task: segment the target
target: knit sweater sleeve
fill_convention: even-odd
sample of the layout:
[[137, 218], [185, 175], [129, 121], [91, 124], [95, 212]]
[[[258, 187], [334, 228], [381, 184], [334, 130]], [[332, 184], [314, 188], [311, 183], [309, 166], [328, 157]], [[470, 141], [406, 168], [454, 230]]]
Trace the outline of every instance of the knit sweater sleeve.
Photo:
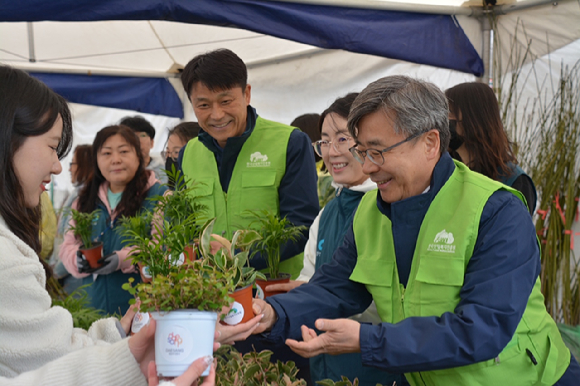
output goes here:
[[127, 338], [109, 346], [94, 346], [73, 352], [52, 361], [37, 369], [25, 372], [13, 378], [0, 377], [0, 386], [18, 386], [41, 385], [52, 386], [83, 385], [87, 386], [120, 385], [136, 386], [147, 385], [146, 378], [142, 373], [138, 364], [130, 352]]
[[54, 360], [84, 347], [97, 345], [106, 346], [121, 340], [115, 321], [112, 317], [96, 322], [88, 331], [74, 328], [71, 313], [60, 307], [51, 307], [51, 299], [45, 288], [45, 273], [38, 257], [31, 248], [7, 229], [0, 217], [0, 249], [2, 253], [0, 264], [0, 376], [12, 377], [31, 370], [37, 369]]

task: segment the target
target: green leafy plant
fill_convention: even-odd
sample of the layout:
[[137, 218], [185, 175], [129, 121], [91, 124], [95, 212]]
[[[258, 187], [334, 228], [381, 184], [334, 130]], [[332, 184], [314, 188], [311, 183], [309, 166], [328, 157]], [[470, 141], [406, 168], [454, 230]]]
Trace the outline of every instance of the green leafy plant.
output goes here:
[[93, 221], [97, 218], [99, 210], [88, 213], [81, 212], [75, 209], [71, 209], [71, 217], [75, 223], [74, 225], [70, 226], [69, 230], [73, 231], [74, 236], [81, 240], [84, 248], [88, 249], [93, 246], [93, 241], [91, 237], [92, 233], [92, 225]]
[[297, 377], [298, 370], [292, 361], [285, 362], [278, 361], [272, 364], [271, 359], [272, 352], [268, 350], [260, 352], [250, 352], [243, 355], [238, 352], [231, 346], [223, 346], [214, 354], [217, 358], [216, 381], [216, 386], [307, 386], [306, 381]]
[[267, 262], [270, 279], [274, 279], [279, 277], [280, 255], [280, 250], [283, 244], [290, 241], [295, 242], [302, 236], [302, 232], [308, 228], [304, 226], [294, 226], [286, 217], [282, 218], [271, 212], [266, 210], [249, 212], [257, 218], [250, 224], [262, 237], [253, 244], [253, 254], [260, 253], [264, 254]]
[[104, 317], [105, 317], [105, 312], [94, 308], [89, 305], [90, 303], [86, 289], [86, 288], [92, 284], [88, 284], [77, 288], [71, 294], [61, 297], [53, 299], [52, 305], [62, 307], [66, 309], [71, 313], [74, 327], [88, 330], [92, 323]]
[[[140, 283], [133, 287], [134, 278], [130, 278], [128, 283], [123, 284], [123, 288], [129, 292], [141, 301], [140, 312], [166, 312], [179, 309], [197, 309], [201, 311], [209, 311], [220, 312], [222, 308], [231, 304], [232, 300], [229, 295], [233, 290], [231, 275], [220, 271], [217, 267], [212, 266], [201, 260], [192, 261], [186, 261], [181, 265], [173, 265], [168, 274], [155, 274], [151, 283]], [[130, 302], [135, 305], [135, 298]]]
[[[254, 230], [237, 230], [230, 241], [218, 235], [212, 235], [215, 218], [204, 225], [201, 235], [200, 242], [200, 250], [202, 255], [208, 262], [224, 272], [231, 272], [233, 275], [233, 284], [235, 289], [243, 288], [254, 283], [257, 278], [266, 279], [264, 275], [249, 265], [249, 251], [252, 245], [260, 239], [260, 235]], [[223, 246], [214, 254], [211, 253], [211, 249], [210, 242], [212, 237]]]
[[153, 221], [153, 232], [151, 232], [151, 222], [155, 214], [151, 212], [144, 211], [133, 217], [125, 217], [121, 219], [121, 233], [125, 242], [133, 247], [132, 263], [148, 266], [152, 276], [169, 274], [173, 266], [178, 264], [185, 249], [199, 234], [200, 227], [197, 218], [193, 215], [179, 223], [173, 223], [159, 216]]
[[[196, 183], [186, 184], [185, 180], [180, 171], [173, 170], [172, 172], [166, 171], [168, 177], [175, 181], [175, 190], [166, 192], [163, 196], [156, 196], [151, 199], [157, 202], [156, 211], [163, 214], [166, 219], [173, 224], [183, 223], [188, 221], [193, 217], [197, 219], [200, 225], [207, 219], [206, 215], [207, 209], [206, 205], [199, 204], [195, 198], [195, 192], [201, 183]], [[201, 231], [201, 227], [197, 230]]]

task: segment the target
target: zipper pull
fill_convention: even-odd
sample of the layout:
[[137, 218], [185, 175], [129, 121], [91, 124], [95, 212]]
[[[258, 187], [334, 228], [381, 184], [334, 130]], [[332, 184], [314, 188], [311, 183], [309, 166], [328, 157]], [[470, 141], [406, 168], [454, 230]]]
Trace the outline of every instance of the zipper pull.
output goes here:
[[534, 366], [536, 366], [538, 363], [532, 352], [527, 348], [525, 350], [527, 354], [530, 358]]

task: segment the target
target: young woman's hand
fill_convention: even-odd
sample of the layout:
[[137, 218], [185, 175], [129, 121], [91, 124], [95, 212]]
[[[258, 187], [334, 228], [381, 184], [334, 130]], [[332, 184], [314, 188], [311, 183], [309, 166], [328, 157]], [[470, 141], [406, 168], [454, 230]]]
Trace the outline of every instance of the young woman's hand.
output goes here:
[[[210, 371], [208, 376], [204, 378], [203, 383], [199, 384], [199, 386], [215, 386], [216, 364], [211, 356], [200, 358], [193, 362], [189, 367], [182, 375], [171, 380], [167, 385], [182, 386], [198, 386], [198, 379], [208, 366], [211, 365]], [[148, 381], [149, 386], [158, 386], [160, 381], [157, 375], [155, 362], [150, 362], [148, 368]], [[162, 379], [161, 386], [166, 384]]]

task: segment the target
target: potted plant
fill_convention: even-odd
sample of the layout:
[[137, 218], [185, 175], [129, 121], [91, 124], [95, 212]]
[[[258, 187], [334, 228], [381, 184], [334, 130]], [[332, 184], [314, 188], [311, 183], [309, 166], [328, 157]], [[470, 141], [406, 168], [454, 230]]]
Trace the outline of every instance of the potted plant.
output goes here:
[[88, 213], [81, 212], [75, 209], [71, 209], [71, 217], [75, 225], [71, 225], [69, 229], [73, 232], [74, 236], [83, 243], [79, 249], [88, 262], [91, 268], [97, 268], [102, 265], [98, 262], [102, 257], [102, 242], [94, 243], [92, 236], [92, 227], [93, 223], [97, 218], [99, 210]]
[[[234, 301], [232, 307], [225, 316], [223, 321], [225, 324], [234, 325], [248, 321], [253, 318], [252, 303], [252, 292], [253, 286], [257, 278], [265, 279], [264, 275], [253, 268], [249, 266], [249, 248], [261, 237], [256, 231], [250, 230], [237, 230], [230, 241], [223, 237], [218, 235], [212, 234], [215, 218], [206, 224], [203, 228], [200, 239], [200, 250], [203, 258], [223, 272], [230, 272], [232, 275], [232, 284], [235, 290], [230, 296]], [[214, 253], [211, 252], [211, 247], [210, 243], [212, 238], [220, 244], [221, 248]]]
[[[231, 300], [229, 295], [233, 290], [232, 275], [222, 271], [203, 260], [187, 261], [180, 265], [172, 265], [166, 274], [154, 274], [151, 283], [140, 283], [133, 287], [133, 277], [122, 286], [141, 301], [139, 308], [142, 313], [148, 312], [157, 322], [155, 334], [155, 354], [158, 376], [175, 377], [181, 375], [193, 361], [203, 356], [212, 355], [214, 334], [217, 318], [223, 307], [229, 307]], [[209, 375], [209, 368], [202, 375]]]
[[192, 219], [195, 219], [196, 224], [188, 233], [189, 239], [184, 249], [179, 251], [179, 255], [183, 252], [185, 258], [192, 260], [196, 258], [196, 243], [201, 231], [201, 225], [205, 219], [207, 207], [198, 203], [195, 199], [195, 192], [199, 184], [198, 183], [186, 184], [184, 177], [180, 171], [171, 170], [173, 171], [166, 171], [169, 180], [174, 182], [175, 191], [169, 190], [162, 196], [152, 198], [157, 201], [155, 212], [163, 216], [166, 220], [175, 225], [185, 223], [191, 224]]
[[265, 286], [276, 283], [284, 283], [289, 281], [291, 275], [287, 273], [282, 273], [279, 271], [280, 261], [280, 250], [283, 244], [291, 241], [296, 242], [301, 235], [303, 231], [307, 229], [305, 226], [294, 226], [286, 217], [282, 218], [267, 210], [263, 210], [258, 212], [252, 211], [251, 213], [257, 218], [251, 225], [256, 227], [257, 232], [260, 234], [261, 238], [254, 243], [252, 249], [252, 256], [259, 252], [263, 255], [266, 260], [268, 268], [267, 269], [266, 280], [257, 279], [256, 284], [258, 288], [258, 297], [263, 298], [280, 293], [281, 292], [270, 292], [264, 290]]
[[[173, 268], [182, 264], [187, 260], [184, 255], [185, 250], [199, 233], [199, 224], [194, 212], [186, 218], [174, 223], [165, 218], [148, 211], [143, 211], [133, 217], [125, 217], [121, 219], [121, 227], [124, 241], [133, 246], [132, 255], [132, 262], [138, 266], [141, 277], [144, 283], [150, 283], [155, 275], [169, 275]], [[132, 323], [132, 333], [137, 333], [149, 320], [149, 314], [145, 312], [137, 312]], [[154, 213], [160, 213], [156, 207]]]

